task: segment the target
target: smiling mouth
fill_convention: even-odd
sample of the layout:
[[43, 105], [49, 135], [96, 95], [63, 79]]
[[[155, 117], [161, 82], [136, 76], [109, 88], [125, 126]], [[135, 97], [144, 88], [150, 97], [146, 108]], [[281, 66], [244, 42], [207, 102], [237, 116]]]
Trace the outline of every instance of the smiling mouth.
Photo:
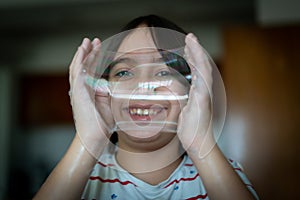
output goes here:
[[157, 105], [132, 105], [127, 108], [128, 113], [133, 121], [150, 121], [158, 116], [162, 112], [167, 110], [167, 107], [165, 107]]

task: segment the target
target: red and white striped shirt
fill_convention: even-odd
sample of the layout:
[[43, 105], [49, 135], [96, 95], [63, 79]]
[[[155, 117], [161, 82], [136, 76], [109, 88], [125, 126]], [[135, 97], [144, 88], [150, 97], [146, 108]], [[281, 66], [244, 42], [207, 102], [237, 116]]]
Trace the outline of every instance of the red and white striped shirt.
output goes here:
[[[96, 164], [91, 174], [81, 199], [90, 200], [95, 199], [104, 200], [108, 199], [119, 200], [136, 200], [145, 200], [149, 199], [170, 200], [168, 199], [176, 200], [189, 199], [187, 200], [205, 199], [209, 199], [208, 195], [200, 176], [190, 158], [186, 154], [181, 163], [168, 179], [156, 185], [151, 185], [135, 177], [120, 167], [117, 163], [114, 154], [105, 154], [104, 158]], [[243, 172], [241, 166], [236, 162], [229, 160], [231, 164], [253, 195], [258, 199], [257, 195], [248, 179]]]

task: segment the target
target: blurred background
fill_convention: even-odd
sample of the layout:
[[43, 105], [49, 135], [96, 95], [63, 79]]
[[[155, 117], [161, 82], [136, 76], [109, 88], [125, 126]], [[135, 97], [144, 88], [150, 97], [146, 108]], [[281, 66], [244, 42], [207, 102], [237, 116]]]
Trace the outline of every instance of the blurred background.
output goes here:
[[125, 0], [0, 0], [0, 7], [0, 161], [0, 199], [31, 199], [53, 168], [63, 155], [71, 141], [75, 133], [68, 93], [68, 66], [83, 37], [99, 37], [103, 40], [119, 31], [122, 26], [132, 19], [141, 15], [156, 14], [172, 20], [189, 32], [194, 32], [218, 65], [224, 80], [228, 101], [227, 119], [219, 144], [226, 156], [240, 162], [261, 199], [300, 199], [299, 185], [300, 173], [299, 141], [300, 91], [300, 68], [299, 64], [300, 48], [300, 1], [296, 0], [219, 0], [153, 0], [149, 1]]

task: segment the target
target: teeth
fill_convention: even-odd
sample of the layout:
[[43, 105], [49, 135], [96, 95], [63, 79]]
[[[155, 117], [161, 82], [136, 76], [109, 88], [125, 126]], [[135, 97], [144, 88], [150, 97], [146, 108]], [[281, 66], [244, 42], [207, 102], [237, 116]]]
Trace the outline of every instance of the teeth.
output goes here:
[[132, 116], [134, 113], [132, 109], [129, 110], [129, 111]]
[[132, 115], [138, 115], [142, 116], [141, 115], [145, 116], [152, 115], [156, 115], [158, 112], [158, 110], [154, 109], [147, 109], [135, 108], [131, 108], [133, 109], [129, 109], [129, 113]]
[[142, 109], [138, 108], [137, 110], [137, 114], [140, 115], [142, 114]]
[[149, 114], [149, 110], [148, 109], [144, 109], [143, 114], [144, 115], [148, 115]]

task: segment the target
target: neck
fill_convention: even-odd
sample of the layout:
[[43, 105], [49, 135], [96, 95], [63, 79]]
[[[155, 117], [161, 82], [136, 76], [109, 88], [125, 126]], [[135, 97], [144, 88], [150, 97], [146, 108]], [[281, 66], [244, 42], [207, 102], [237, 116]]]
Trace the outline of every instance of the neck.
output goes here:
[[181, 155], [183, 154], [183, 150], [181, 147], [178, 137], [174, 137], [171, 141], [162, 147], [153, 151], [142, 151], [138, 149], [130, 148], [126, 148], [126, 145], [123, 144], [122, 141], [119, 141], [119, 148], [117, 153], [116, 158], [120, 166], [121, 166], [126, 170], [131, 173], [147, 173], [157, 171], [165, 168], [169, 166], [173, 166], [174, 168], [174, 163], [177, 163], [175, 169], [179, 164], [181, 160]]

